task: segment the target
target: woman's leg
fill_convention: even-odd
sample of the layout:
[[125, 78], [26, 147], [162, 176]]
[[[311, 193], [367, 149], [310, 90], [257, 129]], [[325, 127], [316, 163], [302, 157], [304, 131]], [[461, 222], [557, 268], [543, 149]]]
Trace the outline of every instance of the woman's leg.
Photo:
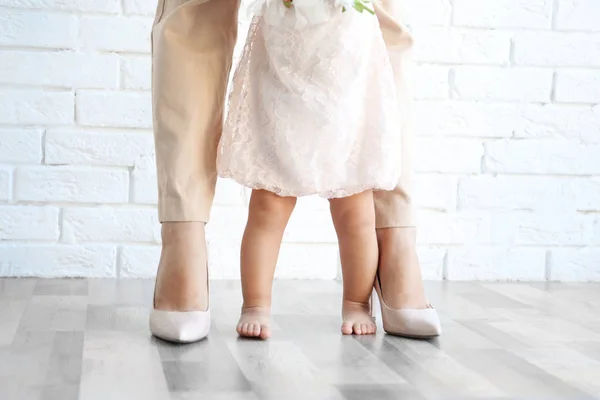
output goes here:
[[296, 197], [281, 197], [267, 191], [254, 190], [251, 197], [248, 220], [242, 241], [241, 256], [241, 273], [243, 300], [242, 312], [236, 330], [240, 336], [267, 338], [270, 336], [270, 313], [273, 277], [284, 231], [296, 203]]
[[155, 306], [157, 310], [178, 311], [206, 310], [208, 306], [205, 233], [205, 224], [208, 220], [217, 176], [215, 165], [217, 144], [219, 140], [226, 88], [237, 32], [237, 14], [240, 0], [211, 0], [202, 2], [187, 0], [159, 0], [152, 35], [152, 56], [153, 124], [155, 136], [157, 165], [159, 218], [162, 223], [162, 251], [157, 276]]
[[331, 214], [338, 237], [342, 267], [343, 281], [342, 334], [374, 334], [377, 328], [370, 313], [370, 300], [377, 268], [378, 253], [375, 229], [375, 218], [372, 191], [368, 191], [349, 197], [330, 200]]
[[399, 19], [401, 15], [401, 0], [381, 0], [375, 4], [376, 11], [392, 65], [399, 102], [399, 115], [403, 116], [400, 132], [402, 145], [398, 152], [402, 162], [402, 173], [397, 186], [392, 192], [379, 191], [374, 194], [378, 243], [380, 255], [379, 266], [379, 274], [385, 289], [384, 297], [387, 305], [393, 308], [411, 308], [422, 309], [427, 308], [427, 301], [424, 292], [420, 266], [416, 250], [416, 232], [411, 195], [412, 191], [414, 129], [412, 121], [412, 96], [410, 88], [411, 81], [410, 74], [412, 67], [410, 52], [413, 42], [410, 35]]
[[211, 0], [203, 1], [181, 0], [159, 0], [156, 18], [152, 33], [152, 57], [153, 126], [155, 137], [158, 181], [158, 201], [160, 222], [200, 221], [206, 223], [209, 217], [217, 177], [216, 166], [216, 154], [221, 132], [227, 84], [237, 35], [239, 0]]

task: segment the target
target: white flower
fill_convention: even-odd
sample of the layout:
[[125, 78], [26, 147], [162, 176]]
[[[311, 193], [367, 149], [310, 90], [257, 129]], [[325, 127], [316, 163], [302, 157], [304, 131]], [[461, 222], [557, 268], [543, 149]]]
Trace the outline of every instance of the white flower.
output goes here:
[[340, 6], [346, 9], [347, 10], [348, 10], [355, 6], [354, 5], [355, 1], [353, 0], [336, 0], [336, 6]]

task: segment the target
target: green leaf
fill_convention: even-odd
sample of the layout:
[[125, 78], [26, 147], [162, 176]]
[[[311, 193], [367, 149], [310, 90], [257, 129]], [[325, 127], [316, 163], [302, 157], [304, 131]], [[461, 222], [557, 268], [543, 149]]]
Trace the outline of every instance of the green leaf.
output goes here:
[[374, 10], [370, 8], [370, 7], [366, 5], [372, 3], [371, 0], [354, 0], [354, 7], [357, 11], [361, 13], [364, 11], [366, 11], [373, 15], [374, 15]]

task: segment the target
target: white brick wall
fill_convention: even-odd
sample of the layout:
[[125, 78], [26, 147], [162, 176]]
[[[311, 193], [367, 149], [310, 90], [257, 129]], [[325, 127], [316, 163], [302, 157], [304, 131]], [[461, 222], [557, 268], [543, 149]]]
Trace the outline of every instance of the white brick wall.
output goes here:
[[[426, 279], [482, 280], [600, 280], [600, 18], [600, 3], [596, 0], [406, 0], [406, 19], [415, 35], [417, 122], [415, 198], [419, 223], [419, 250]], [[32, 276], [153, 277], [161, 246], [156, 211], [156, 177], [151, 127], [149, 33], [157, 0], [0, 0], [0, 276]], [[277, 277], [335, 279], [339, 270], [335, 238], [325, 200], [302, 198], [286, 232]], [[230, 181], [220, 181], [208, 235], [212, 278], [238, 277], [239, 244], [245, 220], [248, 192]]]

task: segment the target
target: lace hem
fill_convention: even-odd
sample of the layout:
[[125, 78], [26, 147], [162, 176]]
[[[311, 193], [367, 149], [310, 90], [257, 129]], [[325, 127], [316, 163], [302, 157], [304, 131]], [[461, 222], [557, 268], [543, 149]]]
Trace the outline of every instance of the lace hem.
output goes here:
[[363, 192], [368, 190], [379, 191], [391, 191], [396, 187], [397, 181], [387, 184], [383, 184], [380, 182], [366, 182], [362, 184], [338, 189], [316, 190], [302, 190], [286, 189], [267, 184], [263, 182], [259, 182], [248, 179], [242, 179], [230, 171], [219, 172], [219, 178], [230, 179], [243, 186], [255, 190], [265, 190], [282, 197], [296, 197], [296, 198], [316, 195], [326, 199], [331, 199], [349, 197]]

